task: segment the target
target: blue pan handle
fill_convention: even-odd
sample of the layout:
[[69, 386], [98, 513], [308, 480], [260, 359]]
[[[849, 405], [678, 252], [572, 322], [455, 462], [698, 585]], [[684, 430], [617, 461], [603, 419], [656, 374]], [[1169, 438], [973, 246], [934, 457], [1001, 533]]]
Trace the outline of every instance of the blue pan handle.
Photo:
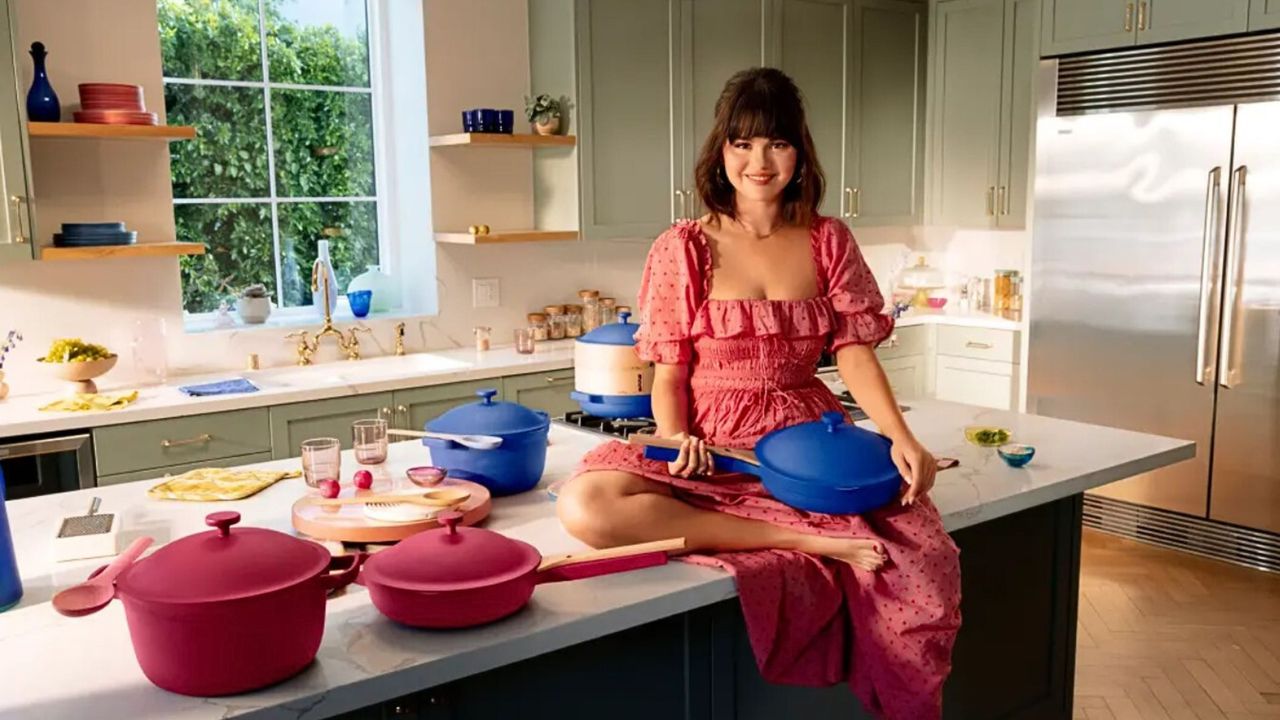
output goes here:
[[[735, 457], [713, 453], [714, 457], [715, 469], [718, 471], [734, 473], [745, 473], [759, 476], [761, 472], [760, 466]], [[645, 445], [644, 450], [645, 458], [657, 461], [670, 462], [675, 461], [680, 452], [676, 449], [651, 445]]]

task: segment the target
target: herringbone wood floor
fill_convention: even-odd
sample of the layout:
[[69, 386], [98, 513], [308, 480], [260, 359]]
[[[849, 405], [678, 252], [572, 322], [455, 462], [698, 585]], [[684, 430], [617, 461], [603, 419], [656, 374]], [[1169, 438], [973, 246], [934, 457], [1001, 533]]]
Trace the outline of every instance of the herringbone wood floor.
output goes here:
[[1280, 576], [1153, 547], [1085, 529], [1083, 541], [1074, 717], [1090, 720], [1242, 720], [1258, 718], [1280, 719]]

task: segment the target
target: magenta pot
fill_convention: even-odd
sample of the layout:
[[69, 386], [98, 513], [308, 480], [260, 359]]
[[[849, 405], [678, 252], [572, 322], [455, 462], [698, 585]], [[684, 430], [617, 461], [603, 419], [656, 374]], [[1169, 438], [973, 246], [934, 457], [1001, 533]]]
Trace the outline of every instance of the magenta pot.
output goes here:
[[333, 557], [320, 545], [270, 529], [230, 527], [241, 519], [238, 512], [220, 512], [207, 515], [206, 523], [217, 528], [176, 540], [126, 569], [116, 581], [116, 596], [122, 600], [136, 658], [148, 679], [161, 688], [186, 695], [215, 696], [241, 693], [277, 683], [302, 671], [314, 658], [323, 637], [327, 593], [354, 581], [364, 556]]

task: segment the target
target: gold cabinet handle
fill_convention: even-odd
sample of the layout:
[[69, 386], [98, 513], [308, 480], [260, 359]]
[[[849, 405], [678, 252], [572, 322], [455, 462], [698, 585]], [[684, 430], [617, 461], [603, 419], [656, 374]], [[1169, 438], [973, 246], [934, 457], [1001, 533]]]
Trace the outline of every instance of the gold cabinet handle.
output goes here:
[[860, 188], [855, 187], [851, 189], [851, 217], [856, 218], [860, 216]]
[[1007, 214], [1006, 205], [1007, 200], [1006, 187], [1001, 185], [997, 188], [996, 205], [997, 215], [1003, 215]]
[[994, 208], [994, 200], [995, 186], [988, 186], [986, 193], [986, 215], [993, 216], [996, 214]]
[[1133, 32], [1133, 18], [1134, 4], [1131, 2], [1126, 4], [1125, 8], [1124, 21], [1123, 27], [1125, 32]]
[[681, 189], [675, 190], [675, 195], [678, 201], [677, 219], [684, 219], [686, 214], [686, 195], [685, 191]]
[[207, 433], [203, 433], [199, 435], [188, 439], [178, 440], [163, 439], [161, 442], [161, 447], [166, 449], [183, 446], [197, 444], [202, 444], [210, 442], [212, 438], [211, 434]]
[[405, 428], [407, 428], [409, 419], [410, 419], [408, 406], [402, 404], [396, 406], [395, 410], [396, 416], [396, 422], [390, 424]]
[[393, 418], [392, 409], [388, 406], [378, 409], [378, 419], [383, 419], [389, 421], [387, 422], [393, 424]]
[[549, 384], [553, 384], [557, 382], [558, 378], [551, 376], [549, 376], [545, 378], [547, 383]]
[[1138, 15], [1137, 13], [1138, 30], [1143, 31], [1147, 29], [1147, 7], [1148, 3], [1144, 0], [1143, 0], [1138, 3]]
[[980, 342], [976, 341], [966, 341], [966, 348], [979, 349], [990, 349], [994, 346], [989, 343]]
[[882, 345], [882, 347], [887, 348], [892, 348], [900, 346], [900, 341], [899, 336], [895, 333], [890, 336]]
[[10, 202], [14, 209], [15, 221], [16, 228], [13, 241], [18, 244], [24, 244], [28, 242], [27, 237], [23, 234], [22, 211], [23, 204], [26, 202], [26, 198], [18, 195], [14, 195], [10, 197]]

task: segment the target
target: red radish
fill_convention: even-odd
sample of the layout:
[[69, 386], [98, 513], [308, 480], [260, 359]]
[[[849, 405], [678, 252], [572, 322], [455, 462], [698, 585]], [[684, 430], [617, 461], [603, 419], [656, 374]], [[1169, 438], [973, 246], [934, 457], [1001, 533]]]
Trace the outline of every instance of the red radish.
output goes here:
[[340, 485], [337, 480], [329, 479], [319, 482], [318, 489], [321, 495], [326, 498], [336, 498], [340, 492]]
[[367, 489], [371, 488], [373, 480], [372, 472], [364, 469], [355, 471], [353, 478], [355, 487], [359, 489]]

